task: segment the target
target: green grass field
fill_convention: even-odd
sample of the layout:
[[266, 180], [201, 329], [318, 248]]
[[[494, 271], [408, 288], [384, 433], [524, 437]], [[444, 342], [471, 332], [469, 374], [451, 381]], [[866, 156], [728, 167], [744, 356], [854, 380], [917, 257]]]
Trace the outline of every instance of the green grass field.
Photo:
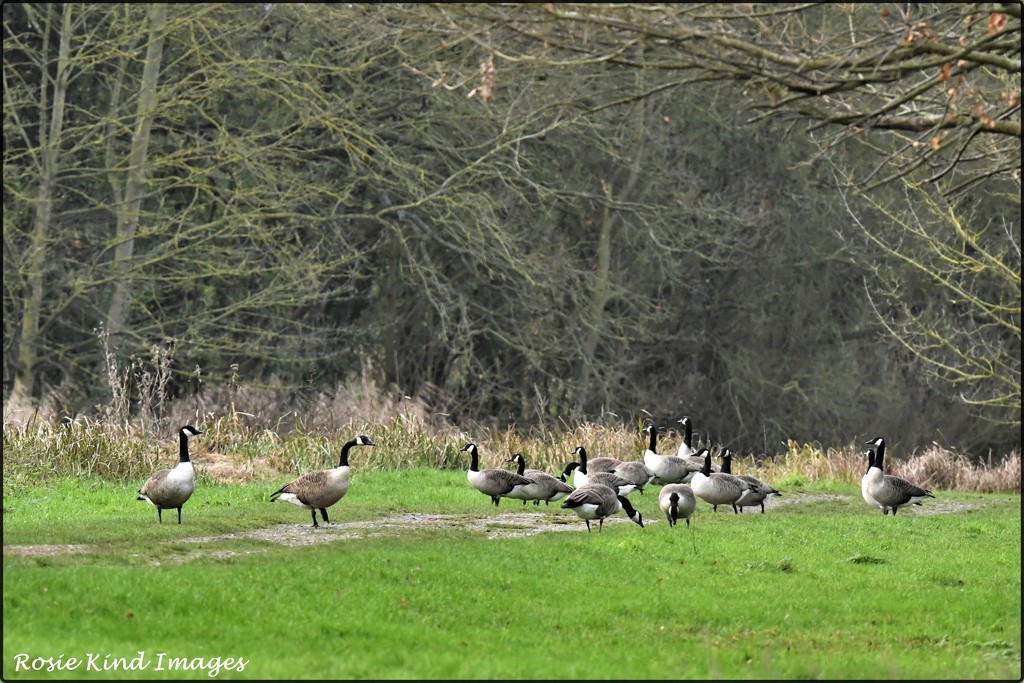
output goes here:
[[[498, 509], [466, 483], [464, 471], [412, 470], [355, 474], [349, 495], [330, 510], [333, 525], [314, 531], [307, 510], [266, 500], [273, 484], [198, 486], [178, 525], [171, 514], [158, 526], [154, 508], [133, 499], [136, 486], [95, 479], [64, 479], [4, 496], [4, 679], [79, 678], [270, 679], [456, 678], [543, 679], [1017, 679], [1021, 678], [1021, 507], [1019, 495], [937, 492], [937, 500], [892, 517], [867, 507], [854, 487], [839, 485], [790, 490], [765, 515], [749, 510], [739, 515], [699, 503], [693, 529], [668, 527], [657, 508], [656, 487], [630, 497], [648, 522], [642, 529], [619, 515], [593, 534], [568, 510], [503, 500]], [[44, 659], [81, 659], [73, 669], [24, 670]]]

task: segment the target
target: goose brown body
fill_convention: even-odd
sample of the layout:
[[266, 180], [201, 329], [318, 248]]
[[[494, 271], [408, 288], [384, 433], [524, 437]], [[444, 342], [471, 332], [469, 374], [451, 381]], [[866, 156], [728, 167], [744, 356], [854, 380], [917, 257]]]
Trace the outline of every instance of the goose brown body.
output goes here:
[[525, 477], [533, 481], [533, 486], [526, 487], [522, 499], [525, 506], [527, 500], [533, 500], [535, 505], [539, 505], [540, 500], [544, 500], [546, 505], [550, 502], [560, 500], [573, 491], [573, 487], [553, 475], [543, 471], [534, 469], [527, 469], [525, 458], [520, 452], [512, 456], [508, 461], [517, 463], [517, 474]]
[[279, 500], [291, 503], [311, 511], [313, 527], [319, 527], [316, 514], [318, 509], [325, 524], [330, 522], [327, 509], [337, 503], [347, 494], [350, 484], [350, 468], [348, 460], [349, 452], [354, 446], [373, 446], [377, 445], [367, 436], [361, 434], [343, 444], [337, 468], [308, 472], [278, 489], [270, 497], [271, 503]]
[[470, 453], [471, 463], [467, 473], [467, 478], [470, 484], [479, 491], [490, 497], [494, 505], [498, 506], [501, 497], [507, 497], [518, 487], [524, 488], [534, 485], [532, 481], [526, 477], [504, 469], [479, 469], [479, 452], [476, 443], [467, 443], [461, 450]]
[[[882, 436], [866, 443], [877, 447], [872, 456], [868, 450], [869, 467], [865, 476], [867, 480], [865, 499], [882, 508], [884, 516], [890, 511], [895, 515], [899, 508], [908, 505], [921, 505], [924, 498], [935, 497], [930, 491], [897, 476], [884, 474], [884, 463], [885, 443]], [[862, 494], [865, 489], [865, 483], [862, 478]]]

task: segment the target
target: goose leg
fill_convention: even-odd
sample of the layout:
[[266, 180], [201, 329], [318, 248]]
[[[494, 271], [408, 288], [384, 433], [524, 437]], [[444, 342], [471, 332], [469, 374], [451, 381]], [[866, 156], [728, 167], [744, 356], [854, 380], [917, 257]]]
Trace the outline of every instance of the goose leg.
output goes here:
[[178, 523], [181, 524], [181, 518], [182, 508], [180, 505], [178, 508], [177, 506], [177, 511]]
[[162, 524], [162, 513], [161, 508], [157, 507], [158, 515], [158, 519], [160, 524]]
[[588, 520], [584, 520], [586, 524], [588, 531], [588, 533], [591, 532], [590, 521]]
[[330, 522], [326, 508], [320, 508], [321, 516], [323, 520], [326, 524]]
[[316, 510], [314, 507], [311, 511], [313, 523], [313, 527], [318, 529], [319, 525], [316, 516]]

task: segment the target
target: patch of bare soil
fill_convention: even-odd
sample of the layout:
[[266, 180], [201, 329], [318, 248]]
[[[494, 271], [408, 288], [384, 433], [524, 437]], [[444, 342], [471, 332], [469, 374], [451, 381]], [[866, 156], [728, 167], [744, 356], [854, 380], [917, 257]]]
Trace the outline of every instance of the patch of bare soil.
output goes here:
[[79, 544], [33, 544], [31, 545], [4, 545], [3, 550], [4, 555], [16, 555], [38, 557], [50, 556], [66, 554], [79, 554], [91, 552], [93, 548], [92, 546]]
[[[569, 531], [586, 526], [574, 515], [563, 519], [536, 513], [503, 513], [483, 518], [475, 518], [461, 515], [428, 514], [422, 513], [402, 513], [382, 519], [352, 522], [333, 522], [314, 529], [310, 523], [276, 525], [269, 528], [205, 537], [182, 538], [180, 542], [207, 543], [229, 540], [251, 540], [268, 541], [287, 546], [302, 546], [320, 543], [400, 534], [408, 529], [437, 528], [466, 529], [485, 532], [493, 538], [523, 537], [552, 531]], [[606, 524], [629, 521], [615, 518], [606, 520]]]

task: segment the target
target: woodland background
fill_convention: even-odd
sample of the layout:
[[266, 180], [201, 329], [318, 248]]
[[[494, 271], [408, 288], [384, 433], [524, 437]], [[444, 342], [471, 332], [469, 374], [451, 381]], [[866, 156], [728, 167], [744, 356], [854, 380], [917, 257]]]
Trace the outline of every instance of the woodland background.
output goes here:
[[123, 421], [146, 409], [159, 422], [175, 402], [236, 409], [258, 421], [308, 407], [357, 380], [421, 403], [448, 421], [527, 425], [591, 420], [670, 423], [689, 414], [700, 431], [740, 452], [774, 452], [787, 440], [846, 443], [882, 434], [906, 451], [937, 441], [980, 457], [1021, 449], [1020, 3], [640, 4], [4, 4], [3, 364], [5, 406], [33, 404], [67, 417], [99, 411]]

